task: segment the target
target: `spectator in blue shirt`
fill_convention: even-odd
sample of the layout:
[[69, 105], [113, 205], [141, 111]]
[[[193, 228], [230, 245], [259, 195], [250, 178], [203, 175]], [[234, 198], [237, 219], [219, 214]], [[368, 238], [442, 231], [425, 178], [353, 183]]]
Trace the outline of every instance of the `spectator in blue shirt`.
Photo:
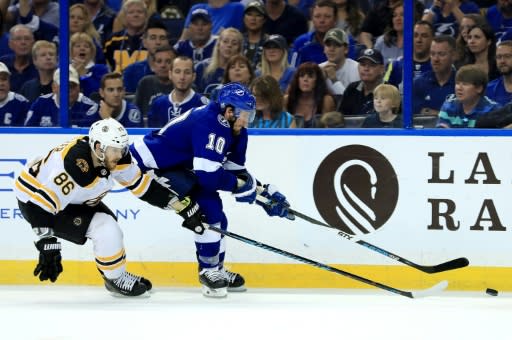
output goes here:
[[501, 37], [507, 30], [512, 29], [512, 2], [507, 0], [498, 0], [496, 4], [488, 8], [486, 12], [485, 17], [487, 21], [491, 26], [496, 35], [498, 41]]
[[212, 27], [211, 18], [207, 10], [199, 8], [193, 11], [191, 15], [191, 21], [189, 27], [189, 39], [179, 41], [173, 46], [177, 54], [187, 56], [193, 59], [195, 65], [200, 62], [211, 57], [213, 52], [214, 47], [217, 41], [217, 36], [212, 35]]
[[142, 37], [142, 45], [147, 51], [147, 58], [143, 60], [135, 62], [126, 67], [126, 68], [123, 72], [123, 77], [125, 89], [128, 93], [134, 93], [140, 80], [145, 76], [154, 74], [155, 53], [158, 48], [164, 46], [168, 46], [169, 44], [167, 31], [165, 26], [161, 20], [151, 20], [148, 24]]
[[29, 108], [29, 101], [21, 95], [14, 92], [10, 91], [10, 72], [6, 65], [0, 62], [0, 126], [22, 126]]
[[463, 66], [457, 71], [456, 76], [455, 94], [450, 96], [445, 102], [441, 108], [437, 125], [437, 127], [446, 128], [474, 128], [479, 117], [491, 111], [498, 109], [500, 105], [485, 96], [485, 91], [488, 80], [488, 75], [482, 68], [473, 64]]
[[231, 2], [228, 0], [209, 0], [204, 4], [197, 4], [192, 7], [186, 18], [182, 35], [180, 40], [184, 40], [189, 38], [188, 28], [191, 21], [191, 14], [197, 9], [201, 8], [207, 10], [211, 17], [212, 21], [212, 34], [218, 35], [223, 29], [232, 27], [242, 31], [242, 20], [244, 13], [244, 5], [237, 2]]
[[291, 60], [290, 64], [295, 67], [305, 62], [312, 62], [319, 64], [327, 60], [327, 58], [324, 52], [323, 40], [326, 33], [331, 29], [336, 27], [337, 21], [337, 9], [336, 4], [329, 0], [319, 0], [312, 9], [312, 18], [313, 30], [298, 37], [293, 43]]
[[431, 44], [430, 53], [430, 58], [433, 69], [414, 79], [413, 88], [413, 114], [438, 115], [440, 108], [448, 96], [454, 93], [455, 85], [455, 69], [453, 65], [455, 58], [455, 50], [456, 44], [454, 38], [448, 35], [441, 35], [434, 38]]
[[496, 62], [498, 70], [501, 76], [489, 82], [486, 91], [486, 95], [491, 99], [503, 106], [512, 101], [512, 41], [508, 40], [499, 43], [496, 50]]
[[480, 13], [480, 8], [473, 1], [463, 0], [452, 0], [448, 1], [442, 0], [434, 0], [432, 7], [430, 9], [426, 9], [422, 18], [422, 19], [432, 23], [435, 29], [437, 35], [443, 34], [446, 35], [450, 35], [455, 38], [458, 34], [460, 22], [464, 14], [473, 13]]

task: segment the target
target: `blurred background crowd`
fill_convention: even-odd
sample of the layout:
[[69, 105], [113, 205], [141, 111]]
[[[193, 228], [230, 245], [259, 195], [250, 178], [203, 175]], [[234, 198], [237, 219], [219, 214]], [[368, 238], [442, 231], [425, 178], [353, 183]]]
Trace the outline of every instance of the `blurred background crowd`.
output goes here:
[[244, 0], [240, 1], [218, 0], [201, 1], [165, 0], [71, 0], [69, 11], [69, 42], [59, 42], [59, 2], [50, 0], [0, 0], [0, 126], [60, 126], [58, 51], [69, 47], [69, 125], [75, 127], [87, 127], [100, 118], [113, 117], [127, 127], [162, 127], [172, 118], [215, 99], [221, 84], [235, 81], [246, 85], [256, 97], [257, 115], [250, 128], [402, 128], [403, 77], [413, 77], [412, 99], [413, 121], [415, 126], [447, 128], [508, 128], [512, 120], [512, 0], [483, 1], [471, 0], [413, 0], [413, 75], [403, 73], [404, 0]]

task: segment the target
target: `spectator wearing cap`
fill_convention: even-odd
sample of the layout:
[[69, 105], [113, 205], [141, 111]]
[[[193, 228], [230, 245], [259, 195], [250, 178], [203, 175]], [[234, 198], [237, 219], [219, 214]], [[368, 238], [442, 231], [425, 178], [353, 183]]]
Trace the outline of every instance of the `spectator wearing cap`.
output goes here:
[[496, 50], [496, 62], [498, 70], [501, 76], [489, 82], [486, 91], [486, 96], [503, 106], [512, 101], [512, 41], [508, 40], [509, 41], [503, 41], [498, 44]]
[[[52, 87], [53, 93], [40, 96], [31, 106], [24, 125], [26, 126], [47, 127], [58, 127], [60, 120], [60, 70], [58, 69], [54, 72]], [[98, 104], [87, 97], [80, 93], [80, 87], [79, 76], [76, 70], [70, 64], [69, 69], [69, 115], [71, 125], [76, 125], [77, 117], [90, 116], [94, 115], [98, 108]]]
[[136, 91], [139, 81], [145, 76], [154, 74], [155, 62], [155, 53], [157, 49], [163, 46], [169, 46], [167, 31], [165, 26], [161, 20], [151, 20], [148, 24], [142, 37], [142, 48], [146, 49], [143, 52], [147, 53], [147, 57], [143, 60], [137, 61], [126, 67], [127, 68], [123, 71], [123, 75], [125, 90], [129, 93], [133, 93]]
[[10, 90], [10, 72], [6, 65], [0, 62], [0, 126], [23, 126], [26, 115], [30, 105], [27, 99], [21, 95]]
[[[360, 80], [358, 69], [358, 63], [352, 59], [346, 57], [348, 50], [348, 37], [344, 30], [340, 28], [333, 28], [327, 32], [324, 38], [324, 52], [327, 57], [327, 61], [322, 63], [319, 65], [325, 73], [327, 86], [333, 95], [338, 96], [342, 96], [346, 88], [351, 83]], [[335, 97], [340, 99], [340, 97]]]
[[323, 42], [326, 33], [331, 29], [336, 27], [337, 21], [337, 8], [335, 3], [329, 0], [319, 0], [314, 6], [312, 10], [312, 20], [313, 30], [298, 37], [293, 43], [291, 60], [290, 64], [295, 67], [305, 62], [312, 62], [319, 64], [327, 60], [324, 50]]
[[148, 53], [146, 49], [143, 45], [143, 41], [142, 37], [144, 33], [147, 22], [148, 14], [146, 6], [143, 0], [128, 0], [123, 3], [122, 11], [125, 17], [125, 28], [118, 32], [113, 33], [111, 37], [104, 43], [104, 54], [111, 71], [122, 72], [130, 65], [138, 61], [142, 61], [146, 60]]
[[44, 40], [40, 40], [35, 42], [32, 49], [32, 56], [33, 62], [40, 76], [24, 83], [19, 92], [22, 95], [31, 103], [35, 101], [39, 96], [53, 92], [52, 90], [53, 75], [57, 66], [57, 48], [55, 44]]
[[244, 17], [244, 5], [238, 2], [231, 2], [228, 0], [208, 0], [207, 4], [197, 4], [193, 6], [186, 17], [183, 32], [180, 40], [184, 40], [189, 39], [189, 27], [191, 20], [191, 13], [200, 8], [207, 10], [210, 15], [212, 23], [212, 34], [219, 35], [222, 30], [226, 28], [235, 28], [240, 31], [242, 30], [242, 21], [239, 19]]
[[296, 69], [288, 64], [288, 46], [284, 37], [278, 34], [274, 34], [269, 36], [263, 44], [263, 51], [261, 59], [261, 64], [260, 68], [256, 70], [256, 76], [262, 76], [269, 75], [278, 81], [280, 89], [283, 94], [285, 93]]
[[177, 55], [189, 56], [193, 61], [195, 65], [200, 62], [211, 57], [213, 52], [214, 47], [217, 40], [217, 36], [212, 35], [212, 23], [210, 15], [206, 9], [198, 8], [191, 13], [191, 19], [189, 27], [189, 39], [179, 41], [174, 45]]
[[15, 92], [19, 91], [24, 83], [32, 79], [37, 78], [38, 74], [37, 70], [33, 64], [31, 55], [34, 38], [32, 31], [25, 25], [18, 24], [12, 27], [9, 32], [9, 47], [13, 50], [13, 54], [8, 54], [0, 57], [0, 62], [3, 62], [8, 68], [11, 74], [10, 78], [11, 90]]
[[360, 80], [349, 84], [345, 91], [338, 111], [342, 112], [344, 116], [357, 115], [366, 115], [373, 111], [373, 91], [382, 81], [384, 73], [384, 62], [382, 54], [378, 50], [372, 49], [365, 49], [357, 59]]
[[439, 112], [438, 122], [436, 127], [445, 128], [474, 128], [479, 117], [483, 116], [487, 113], [498, 109], [502, 106], [485, 96], [485, 91], [488, 80], [488, 75], [481, 67], [475, 64], [469, 64], [461, 67], [457, 72], [455, 78], [455, 94], [450, 95], [443, 104]]
[[265, 32], [270, 35], [277, 34], [281, 34], [286, 40], [288, 47], [294, 42], [296, 38], [308, 32], [308, 19], [297, 8], [285, 2], [285, 0], [265, 0], [265, 7], [267, 11], [267, 19], [264, 26]]
[[243, 53], [248, 59], [254, 69], [258, 67], [261, 61], [261, 56], [263, 48], [263, 44], [267, 37], [267, 35], [264, 31], [263, 26], [267, 16], [265, 7], [259, 0], [255, 0], [248, 3], [245, 9], [243, 23], [244, 21], [244, 34]]

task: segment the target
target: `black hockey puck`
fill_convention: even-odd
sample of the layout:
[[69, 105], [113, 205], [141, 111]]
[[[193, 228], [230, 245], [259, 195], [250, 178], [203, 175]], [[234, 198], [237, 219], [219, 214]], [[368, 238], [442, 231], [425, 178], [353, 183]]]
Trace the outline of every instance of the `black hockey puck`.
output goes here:
[[487, 288], [486, 290], [486, 294], [493, 296], [497, 296], [498, 295], [498, 291], [494, 289], [490, 288]]

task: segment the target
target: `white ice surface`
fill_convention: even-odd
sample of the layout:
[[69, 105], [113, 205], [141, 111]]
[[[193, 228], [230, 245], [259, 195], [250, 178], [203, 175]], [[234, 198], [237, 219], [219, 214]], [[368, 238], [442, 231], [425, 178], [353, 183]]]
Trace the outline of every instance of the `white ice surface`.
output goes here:
[[269, 340], [380, 339], [408, 339], [493, 340], [512, 339], [510, 323], [512, 319], [512, 294], [501, 294], [497, 297], [491, 297], [482, 292], [468, 293], [457, 293], [445, 292], [438, 296], [419, 299], [413, 299], [374, 290], [353, 290], [251, 289], [244, 293], [231, 293], [227, 298], [219, 299], [206, 298], [201, 295], [199, 288], [154, 288], [155, 292], [148, 298], [118, 298], [110, 296], [102, 287], [42, 286], [0, 286], [0, 339], [38, 339], [47, 340], [76, 339], [164, 339], [239, 340], [252, 339]]

